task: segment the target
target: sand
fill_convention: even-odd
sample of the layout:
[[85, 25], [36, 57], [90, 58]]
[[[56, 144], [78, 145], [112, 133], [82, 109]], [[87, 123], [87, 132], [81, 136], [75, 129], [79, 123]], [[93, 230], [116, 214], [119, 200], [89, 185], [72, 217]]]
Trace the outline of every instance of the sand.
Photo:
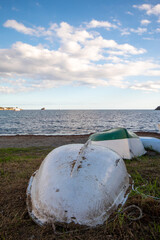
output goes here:
[[22, 148], [31, 147], [50, 146], [56, 147], [67, 144], [74, 143], [85, 143], [88, 139], [89, 135], [56, 135], [52, 136], [38, 135], [17, 135], [15, 136], [0, 136], [0, 148]]
[[[26, 135], [6, 136], [0, 136], [0, 148], [19, 148], [34, 147], [38, 147], [42, 146], [51, 147], [51, 146], [56, 147], [67, 144], [76, 143], [84, 143], [87, 141], [90, 134], [86, 135], [54, 135], [50, 136], [40, 135]], [[140, 136], [150, 136], [160, 138], [160, 134], [159, 133], [147, 132], [137, 132], [136, 134]]]

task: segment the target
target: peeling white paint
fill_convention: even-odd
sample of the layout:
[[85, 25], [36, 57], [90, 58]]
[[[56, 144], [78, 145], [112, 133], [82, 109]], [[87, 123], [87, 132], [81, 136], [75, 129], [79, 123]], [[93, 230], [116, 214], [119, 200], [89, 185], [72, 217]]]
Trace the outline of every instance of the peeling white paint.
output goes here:
[[27, 192], [28, 211], [35, 222], [41, 225], [52, 222], [64, 222], [68, 223], [73, 222], [89, 226], [95, 226], [104, 222], [117, 207], [121, 204], [123, 205], [127, 198], [126, 193], [129, 186], [129, 176], [122, 158], [117, 154], [111, 150], [104, 147], [87, 143], [86, 145], [80, 144], [73, 144], [62, 146], [51, 151], [42, 163], [38, 171], [31, 177]]

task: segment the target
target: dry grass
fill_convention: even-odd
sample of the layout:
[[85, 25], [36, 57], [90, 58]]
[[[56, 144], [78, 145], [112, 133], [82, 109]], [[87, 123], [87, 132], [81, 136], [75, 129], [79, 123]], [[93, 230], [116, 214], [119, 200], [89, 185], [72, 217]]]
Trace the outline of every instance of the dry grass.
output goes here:
[[108, 221], [101, 226], [95, 228], [89, 229], [84, 226], [81, 226], [73, 224], [56, 224], [56, 235], [51, 226], [41, 228], [35, 224], [29, 216], [26, 207], [26, 190], [30, 176], [38, 167], [51, 148], [42, 147], [38, 148], [0, 149], [0, 229], [0, 239], [4, 239], [8, 240], [13, 239], [31, 239], [41, 239], [45, 240], [56, 239], [79, 239], [96, 240], [105, 239], [121, 239], [125, 240], [132, 239], [136, 239], [140, 240], [145, 239], [160, 239], [160, 201], [156, 201], [142, 194], [158, 196], [160, 197], [160, 155], [150, 151], [146, 156], [141, 157], [132, 161], [126, 161], [126, 165], [128, 170], [135, 182], [135, 186], [142, 186], [138, 189], [139, 193], [135, 192], [131, 193], [125, 207], [133, 204], [140, 207], [143, 213], [143, 217], [139, 220], [135, 221], [128, 219], [129, 214], [133, 214], [132, 218], [138, 217], [139, 213], [136, 209], [113, 214]]

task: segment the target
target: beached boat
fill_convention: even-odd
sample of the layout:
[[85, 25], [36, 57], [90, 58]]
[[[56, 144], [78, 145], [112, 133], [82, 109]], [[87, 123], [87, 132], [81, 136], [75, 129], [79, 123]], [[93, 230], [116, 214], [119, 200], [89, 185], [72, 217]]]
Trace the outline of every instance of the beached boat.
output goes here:
[[143, 146], [144, 144], [144, 148], [156, 151], [160, 153], [160, 139], [152, 137], [140, 137], [140, 141], [141, 139]]
[[104, 223], [109, 216], [117, 209], [119, 205], [123, 205], [127, 199], [130, 185], [130, 177], [127, 172], [123, 159], [117, 154], [109, 149], [100, 146], [92, 145], [89, 141], [85, 145], [81, 144], [71, 144], [59, 147], [50, 152], [41, 165], [39, 169], [30, 179], [27, 191], [27, 201], [28, 211], [33, 220], [40, 225], [48, 224], [53, 224], [56, 222], [63, 222], [67, 223], [74, 222], [82, 225], [93, 226]]
[[138, 136], [135, 133], [131, 132], [124, 128], [114, 128], [116, 129], [104, 130], [106, 131], [96, 133], [91, 135], [89, 138], [93, 144], [103, 146], [111, 149], [118, 153], [122, 158], [127, 159], [131, 159], [135, 157], [140, 156], [146, 153], [146, 152], [142, 143]]

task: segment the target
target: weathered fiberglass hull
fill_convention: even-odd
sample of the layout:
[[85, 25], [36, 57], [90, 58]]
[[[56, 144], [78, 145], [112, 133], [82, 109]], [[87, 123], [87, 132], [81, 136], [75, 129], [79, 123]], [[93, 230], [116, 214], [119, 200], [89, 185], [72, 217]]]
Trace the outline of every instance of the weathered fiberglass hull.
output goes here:
[[29, 214], [35, 222], [41, 225], [50, 223], [61, 222], [69, 223], [72, 222], [93, 227], [104, 222], [119, 206], [124, 204], [128, 196], [128, 190], [130, 186], [129, 180], [129, 176], [122, 158], [114, 152], [104, 147], [92, 145], [87, 143], [86, 145], [80, 144], [73, 144], [62, 146], [51, 151], [42, 163], [38, 171], [31, 177], [27, 191], [27, 202]]
[[89, 138], [93, 144], [106, 147], [116, 152], [124, 159], [131, 159], [135, 157], [140, 156], [146, 153], [146, 152], [143, 145], [141, 141], [137, 135], [131, 132], [124, 128], [114, 128], [116, 129], [112, 129], [101, 132], [96, 133], [90, 136], [90, 138]]
[[146, 149], [150, 149], [156, 151], [160, 153], [160, 139], [152, 137], [140, 137], [140, 139], [142, 142], [142, 143]]

